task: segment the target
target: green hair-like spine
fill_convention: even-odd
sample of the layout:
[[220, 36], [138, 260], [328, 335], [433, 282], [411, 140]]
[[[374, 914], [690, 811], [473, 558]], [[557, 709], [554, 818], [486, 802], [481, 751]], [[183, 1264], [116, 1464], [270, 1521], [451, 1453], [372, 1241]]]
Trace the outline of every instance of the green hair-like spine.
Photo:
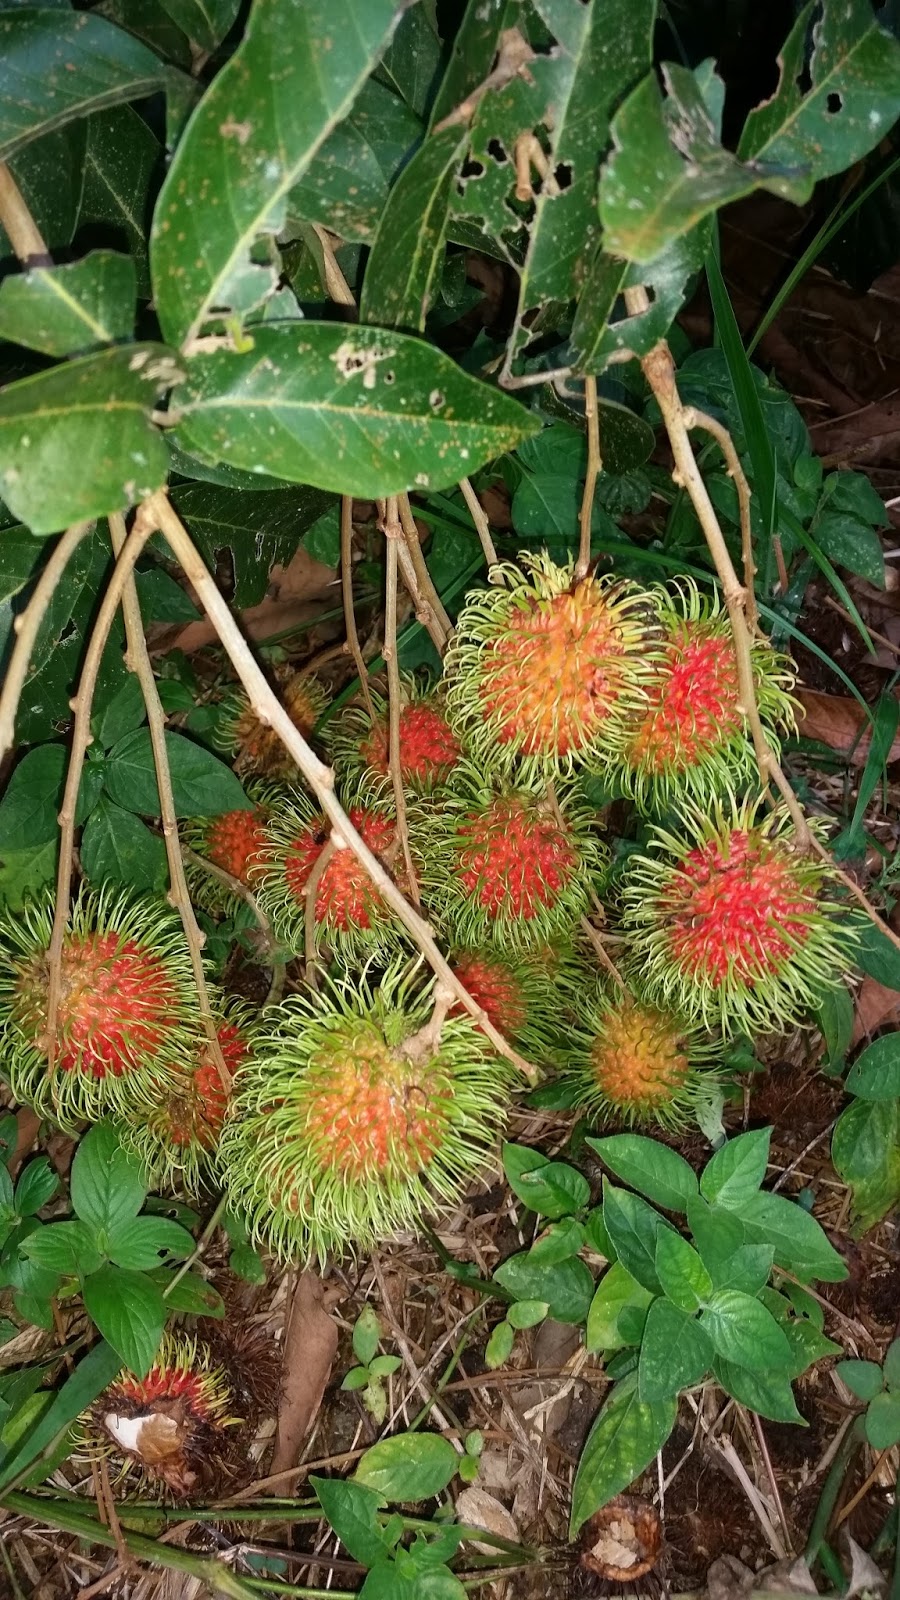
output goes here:
[[[192, 902], [216, 918], [234, 915], [243, 901], [223, 880], [189, 859], [184, 864]], [[283, 784], [267, 783], [260, 779], [251, 779], [243, 784], [247, 795], [266, 822], [280, 805], [291, 801], [295, 792]], [[207, 841], [210, 825], [218, 821], [218, 817], [195, 817], [187, 819], [180, 824], [179, 832], [184, 844], [197, 855], [205, 859], [208, 855]]]
[[[247, 735], [241, 735], [241, 721], [253, 715], [250, 701], [244, 690], [232, 690], [222, 701], [213, 737], [216, 747], [234, 758], [235, 770], [240, 774], [254, 774], [263, 779], [291, 781], [297, 777], [296, 763], [277, 735], [261, 723]], [[275, 686], [287, 713], [307, 738], [328, 704], [327, 692], [319, 680], [302, 672], [288, 676], [282, 674]], [[301, 687], [309, 707], [309, 717], [302, 723], [297, 722], [293, 714], [292, 697]], [[250, 739], [261, 740], [267, 746], [271, 745], [271, 758], [263, 759], [249, 748]]]

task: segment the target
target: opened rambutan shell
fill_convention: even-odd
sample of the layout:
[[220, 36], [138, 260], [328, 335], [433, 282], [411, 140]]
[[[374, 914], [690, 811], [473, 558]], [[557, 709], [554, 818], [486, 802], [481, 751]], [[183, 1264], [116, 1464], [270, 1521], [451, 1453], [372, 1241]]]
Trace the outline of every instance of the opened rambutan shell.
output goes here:
[[[448, 720], [442, 693], [434, 690], [419, 694], [411, 681], [403, 680], [403, 704], [399, 719], [400, 751], [400, 775], [404, 786], [411, 794], [431, 794], [441, 789], [461, 760], [461, 745]], [[374, 725], [363, 706], [352, 706], [335, 723], [331, 744], [333, 764], [339, 777], [349, 791], [359, 795], [384, 796], [390, 792], [388, 703], [372, 691]]]
[[[234, 753], [234, 769], [240, 774], [253, 774], [266, 779], [289, 780], [297, 777], [297, 766], [272, 726], [260, 722], [244, 693], [235, 693], [224, 703], [216, 737], [219, 748]], [[321, 683], [312, 676], [299, 673], [283, 676], [276, 686], [280, 699], [292, 722], [304, 738], [308, 740], [327, 703], [327, 695]]]
[[435, 1046], [425, 1030], [432, 1012], [430, 988], [411, 994], [401, 967], [394, 966], [379, 980], [330, 984], [321, 995], [291, 996], [276, 1012], [240, 1076], [234, 1116], [228, 1121], [220, 1145], [220, 1163], [232, 1207], [246, 1219], [254, 1237], [269, 1245], [284, 1259], [305, 1261], [369, 1248], [454, 1202], [485, 1164], [503, 1120], [511, 1073], [469, 1017], [446, 1017]]
[[49, 950], [54, 912], [49, 894], [3, 922], [0, 933], [0, 1047], [13, 1095], [68, 1129], [109, 1112], [124, 1113], [152, 1104], [161, 1082], [179, 1086], [194, 1060], [199, 1034], [198, 1011], [190, 959], [179, 919], [160, 902], [81, 890], [72, 912], [63, 943], [59, 1002], [52, 1050], [46, 1034], [49, 996]]
[[597, 994], [585, 1008], [564, 1075], [573, 1092], [574, 1103], [596, 1118], [599, 1125], [655, 1125], [677, 1129], [690, 1122], [699, 1094], [715, 1080], [708, 1069], [712, 1051], [711, 1041], [679, 1015], [619, 989]]
[[728, 810], [716, 805], [710, 814], [686, 811], [684, 831], [679, 837], [656, 829], [650, 855], [631, 858], [624, 897], [633, 964], [650, 996], [707, 1026], [730, 1030], [774, 1031], [799, 1021], [829, 987], [837, 985], [853, 955], [854, 933], [846, 921], [840, 922], [841, 907], [825, 898], [836, 877], [822, 858], [801, 854], [784, 814], [774, 812], [757, 822], [755, 805], [732, 803]]

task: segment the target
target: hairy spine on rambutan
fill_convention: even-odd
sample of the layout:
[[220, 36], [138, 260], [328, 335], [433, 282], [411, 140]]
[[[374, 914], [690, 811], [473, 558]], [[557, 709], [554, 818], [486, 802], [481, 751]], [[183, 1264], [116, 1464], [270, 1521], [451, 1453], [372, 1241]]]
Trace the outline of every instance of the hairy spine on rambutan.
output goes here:
[[[449, 959], [453, 972], [485, 1013], [489, 1022], [511, 1043], [520, 1048], [530, 1059], [540, 1062], [548, 1059], [555, 1036], [550, 989], [541, 972], [539, 962], [531, 956], [510, 957], [489, 946], [472, 949], [459, 949], [450, 953]], [[464, 1009], [460, 1003], [453, 1008], [452, 1015], [462, 1015]]]
[[502, 565], [503, 584], [470, 594], [462, 609], [445, 667], [450, 684], [448, 703], [450, 718], [483, 770], [510, 772], [516, 767], [526, 781], [567, 774], [577, 768], [602, 766], [621, 751], [630, 718], [639, 710], [654, 651], [655, 617], [651, 599], [632, 583], [591, 576], [576, 581], [573, 566], [559, 567], [544, 552], [520, 556], [522, 567]]
[[209, 1483], [228, 1448], [228, 1430], [239, 1425], [241, 1419], [231, 1415], [234, 1395], [224, 1367], [213, 1362], [208, 1346], [183, 1334], [165, 1333], [150, 1373], [140, 1379], [124, 1369], [81, 1419], [86, 1454], [102, 1453], [119, 1459], [122, 1475], [136, 1475], [151, 1482], [162, 1483], [175, 1498], [187, 1498], [198, 1485]]
[[427, 908], [451, 940], [467, 947], [491, 942], [513, 950], [526, 950], [571, 930], [587, 907], [594, 877], [602, 868], [606, 856], [592, 829], [593, 817], [573, 803], [554, 804], [529, 790], [485, 782], [471, 766], [462, 766], [436, 813], [422, 808], [410, 810], [410, 831], [423, 862], [422, 889]]
[[677, 1013], [653, 1004], [632, 993], [618, 989], [597, 991], [585, 1002], [563, 1077], [572, 1090], [574, 1102], [602, 1125], [657, 1126], [676, 1130], [690, 1124], [700, 1097], [717, 1081], [709, 1068], [714, 1048], [710, 1040]]
[[[310, 878], [324, 849], [333, 841], [335, 845], [315, 887], [316, 942], [344, 955], [394, 947], [404, 941], [404, 931], [377, 890], [366, 869], [349, 847], [338, 846], [328, 822], [301, 793], [295, 790], [290, 803], [284, 805], [269, 819], [264, 867], [258, 880], [257, 899], [271, 919], [279, 940], [295, 955], [303, 955], [307, 892]], [[385, 808], [351, 806], [347, 815], [365, 843], [404, 887], [393, 814]]]
[[[218, 748], [233, 754], [235, 771], [239, 774], [252, 774], [273, 780], [291, 780], [297, 777], [296, 764], [275, 729], [259, 720], [244, 692], [235, 692], [223, 702], [215, 736]], [[295, 727], [308, 740], [327, 703], [327, 695], [323, 685], [314, 677], [300, 672], [281, 675], [276, 687], [283, 705]]]
[[[624, 783], [642, 808], [666, 806], [685, 794], [701, 803], [749, 780], [756, 770], [756, 759], [740, 694], [737, 663], [729, 619], [717, 596], [705, 599], [689, 579], [682, 579], [671, 592], [658, 591], [658, 613], [663, 652], [653, 662], [652, 676], [645, 688], [645, 703], [632, 719], [623, 753]], [[770, 745], [777, 750], [777, 731], [794, 727], [795, 710], [790, 691], [794, 680], [787, 658], [777, 653], [765, 639], [756, 636], [751, 643], [751, 662], [759, 714]]]
[[396, 964], [380, 977], [327, 984], [322, 993], [291, 997], [269, 1016], [257, 1050], [242, 1072], [235, 1107], [220, 1143], [220, 1164], [232, 1208], [246, 1220], [254, 1237], [272, 1247], [283, 1259], [306, 1261], [368, 1249], [453, 1203], [486, 1163], [503, 1123], [512, 1074], [468, 1016], [446, 1016], [436, 1038], [432, 1031], [432, 985], [413, 991], [406, 967]]
[[[272, 814], [284, 800], [289, 800], [291, 792], [282, 786], [252, 782], [246, 786], [250, 807], [207, 817], [193, 818], [184, 823], [181, 830], [184, 843], [196, 854], [241, 884], [252, 889], [261, 872], [266, 846], [266, 826]], [[192, 900], [214, 915], [234, 909], [236, 897], [226, 882], [197, 863], [187, 860], [186, 868]]]
[[[412, 679], [402, 679], [403, 702], [399, 719], [401, 780], [410, 794], [434, 794], [448, 781], [462, 757], [461, 745], [447, 718], [444, 695], [440, 688], [420, 692]], [[372, 690], [374, 724], [363, 706], [351, 706], [336, 719], [331, 736], [331, 752], [334, 769], [347, 790], [361, 797], [382, 798], [390, 793], [388, 702]]]
[[63, 940], [60, 991], [53, 1051], [47, 1036], [50, 946], [54, 905], [50, 893], [0, 922], [0, 1050], [13, 1095], [71, 1132], [83, 1121], [152, 1105], [161, 1081], [178, 1087], [190, 1070], [201, 1034], [191, 963], [179, 918], [160, 902], [114, 892], [80, 890]]
[[757, 820], [758, 801], [738, 803], [733, 797], [727, 805], [718, 802], [709, 814], [685, 808], [679, 836], [657, 828], [651, 842], [652, 855], [631, 857], [624, 895], [626, 930], [630, 933], [631, 959], [645, 989], [655, 999], [712, 1028], [771, 1032], [801, 1021], [825, 989], [836, 986], [852, 957], [855, 936], [838, 903], [826, 898], [837, 877], [826, 861], [799, 851], [788, 819], [781, 809]]

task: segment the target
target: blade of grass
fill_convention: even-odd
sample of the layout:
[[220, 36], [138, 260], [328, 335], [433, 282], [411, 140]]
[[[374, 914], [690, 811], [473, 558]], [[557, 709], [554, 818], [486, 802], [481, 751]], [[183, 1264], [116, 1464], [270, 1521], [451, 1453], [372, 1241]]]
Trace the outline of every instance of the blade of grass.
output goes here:
[[882, 694], [875, 709], [871, 744], [859, 786], [856, 804], [849, 832], [854, 839], [863, 838], [863, 820], [865, 812], [879, 783], [886, 777], [886, 764], [900, 721], [900, 702], [891, 694]]
[[841, 600], [843, 605], [851, 617], [863, 642], [870, 653], [875, 654], [875, 648], [861, 615], [849, 591], [832, 564], [793, 514], [782, 507], [781, 517], [785, 527], [807, 552], [819, 568]]
[[29, 1434], [19, 1449], [0, 1471], [0, 1495], [4, 1495], [32, 1466], [38, 1459], [102, 1392], [121, 1369], [122, 1361], [109, 1345], [101, 1340], [85, 1357], [67, 1379], [46, 1412]]

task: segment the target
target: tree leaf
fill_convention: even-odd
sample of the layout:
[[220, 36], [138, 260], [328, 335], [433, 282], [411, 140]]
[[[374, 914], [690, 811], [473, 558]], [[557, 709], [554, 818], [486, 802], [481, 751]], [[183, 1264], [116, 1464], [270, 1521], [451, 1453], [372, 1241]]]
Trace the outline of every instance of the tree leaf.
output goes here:
[[353, 1481], [376, 1490], [390, 1501], [420, 1501], [441, 1493], [455, 1476], [459, 1457], [448, 1440], [436, 1434], [410, 1433], [383, 1440], [364, 1452], [353, 1476]]
[[669, 1230], [660, 1230], [656, 1243], [656, 1270], [663, 1292], [674, 1305], [687, 1312], [694, 1313], [709, 1299], [713, 1289], [712, 1279], [700, 1256], [686, 1240]]
[[302, 538], [331, 503], [331, 497], [323, 490], [300, 486], [254, 493], [203, 483], [173, 486], [171, 500], [207, 562], [213, 566], [220, 551], [230, 551], [234, 577], [233, 605], [241, 609], [258, 604], [265, 595], [273, 565], [287, 563], [295, 553]]
[[874, 1177], [885, 1170], [892, 1151], [896, 1146], [900, 1129], [900, 1110], [896, 1101], [873, 1101], [860, 1099], [846, 1109], [838, 1119], [832, 1138], [832, 1161], [842, 1180], [852, 1185]]
[[254, 349], [246, 354], [220, 352], [194, 356], [173, 401], [180, 414], [178, 441], [208, 457], [342, 493], [379, 497], [410, 488], [445, 488], [516, 445], [539, 428], [540, 422], [509, 397], [468, 376], [439, 350], [407, 335], [332, 323], [307, 322], [257, 327], [253, 330]]
[[741, 1222], [752, 1241], [773, 1244], [775, 1262], [800, 1276], [832, 1282], [842, 1281], [848, 1274], [846, 1263], [829, 1242], [817, 1220], [797, 1204], [774, 1194], [760, 1193], [741, 1209]]
[[850, 167], [877, 145], [900, 114], [900, 44], [876, 21], [869, 0], [825, 0], [819, 9], [812, 0], [799, 14], [780, 54], [781, 75], [776, 92], [748, 115], [738, 148], [739, 160], [791, 169], [769, 185], [776, 192], [800, 205], [808, 200], [817, 181]]
[[225, 37], [235, 21], [240, 7], [240, 0], [159, 0], [165, 10], [187, 37], [204, 51], [212, 53]]
[[123, 510], [164, 483], [168, 469], [168, 448], [149, 417], [157, 394], [174, 382], [179, 373], [166, 349], [156, 343], [111, 348], [11, 383], [0, 391], [0, 490], [13, 513], [37, 534], [57, 532], [69, 524]]
[[628, 1191], [617, 1188], [604, 1179], [603, 1192], [603, 1218], [620, 1261], [640, 1283], [654, 1294], [658, 1294], [661, 1288], [655, 1265], [656, 1243], [659, 1231], [671, 1227], [646, 1201]]
[[589, 1352], [604, 1351], [610, 1352], [641, 1342], [648, 1309], [654, 1298], [620, 1263], [614, 1263], [602, 1277], [591, 1302], [586, 1324], [585, 1347]]
[[127, 249], [135, 267], [137, 293], [144, 298], [150, 297], [150, 279], [147, 242], [150, 223], [151, 199], [155, 176], [163, 161], [163, 150], [158, 140], [142, 118], [129, 106], [123, 104], [88, 117], [83, 186], [78, 217], [79, 227], [91, 225], [92, 234], [102, 232], [118, 247]]
[[677, 1413], [677, 1400], [673, 1397], [650, 1406], [639, 1400], [636, 1376], [631, 1376], [616, 1385], [593, 1425], [586, 1441], [573, 1484], [570, 1535], [573, 1539], [583, 1523], [617, 1494], [626, 1489], [653, 1459], [671, 1433]]
[[424, 117], [428, 111], [435, 90], [441, 62], [441, 44], [427, 6], [423, 4], [410, 7], [405, 11], [382, 57], [378, 73], [407, 103], [418, 116]]
[[900, 1441], [900, 1395], [887, 1392], [875, 1396], [868, 1406], [865, 1421], [866, 1438], [873, 1449], [882, 1451], [889, 1449]]
[[823, 1066], [825, 1070], [837, 1069], [843, 1062], [850, 1047], [854, 1022], [854, 1000], [844, 983], [823, 992], [814, 1011], [816, 1023], [822, 1035], [826, 1048], [826, 1058]]
[[728, 1140], [714, 1154], [706, 1166], [700, 1180], [700, 1192], [708, 1202], [729, 1210], [741, 1211], [744, 1203], [758, 1192], [765, 1178], [772, 1130], [768, 1128], [748, 1132]]
[[856, 964], [863, 972], [888, 988], [900, 989], [900, 952], [877, 926], [863, 913], [846, 918], [857, 935], [857, 941], [853, 954]]
[[717, 1356], [712, 1366], [715, 1376], [725, 1391], [753, 1411], [769, 1420], [806, 1426], [806, 1421], [797, 1409], [789, 1377], [780, 1373], [753, 1371]]
[[135, 268], [130, 258], [107, 251], [94, 251], [77, 262], [52, 268], [35, 268], [7, 278], [0, 285], [0, 338], [52, 356], [78, 355], [103, 345], [132, 337], [136, 301]]
[[78, 1217], [96, 1232], [112, 1234], [140, 1211], [147, 1191], [144, 1173], [139, 1161], [122, 1147], [112, 1124], [101, 1122], [92, 1127], [79, 1142], [71, 1168], [70, 1193], [72, 1205]]
[[900, 1034], [894, 1033], [881, 1037], [868, 1046], [857, 1059], [847, 1076], [845, 1083], [846, 1091], [860, 1099], [870, 1101], [894, 1100], [900, 1095]]
[[505, 1145], [503, 1154], [505, 1175], [513, 1191], [523, 1203], [538, 1214], [555, 1220], [573, 1214], [587, 1205], [590, 1198], [590, 1187], [586, 1179], [575, 1168], [564, 1162], [549, 1161], [542, 1153], [514, 1145]]
[[245, 316], [275, 290], [279, 271], [273, 258], [263, 266], [252, 261], [252, 247], [261, 236], [278, 234], [285, 220], [287, 195], [307, 171], [333, 128], [345, 117], [400, 16], [395, 0], [310, 0], [289, 16], [278, 6], [254, 6], [241, 43], [206, 92], [178, 146], [156, 208], [151, 241], [151, 261], [155, 301], [164, 335], [174, 344], [194, 336], [212, 314]]
[[468, 142], [468, 132], [453, 125], [429, 136], [402, 170], [388, 196], [376, 230], [364, 278], [359, 314], [368, 322], [422, 331], [443, 264], [451, 194]]
[[137, 1271], [149, 1270], [169, 1261], [182, 1261], [190, 1255], [194, 1247], [194, 1240], [188, 1231], [170, 1218], [150, 1215], [131, 1218], [121, 1223], [109, 1236], [108, 1257], [117, 1266]]
[[25, 143], [92, 111], [126, 100], [140, 98], [165, 87], [165, 65], [138, 40], [94, 13], [72, 14], [53, 8], [30, 7], [0, 18], [0, 159], [5, 159]]
[[[579, 373], [600, 373], [615, 359], [621, 360], [626, 353], [639, 359], [646, 355], [667, 333], [683, 303], [693, 276], [700, 271], [708, 249], [709, 223], [704, 221], [695, 229], [671, 241], [667, 247], [647, 263], [628, 263], [600, 249], [593, 259], [580, 295], [570, 338], [574, 370]], [[646, 286], [651, 303], [646, 311], [613, 319], [613, 313], [625, 289]]]
[[882, 1369], [875, 1361], [848, 1359], [836, 1363], [834, 1370], [835, 1374], [840, 1377], [854, 1395], [861, 1400], [868, 1402], [881, 1392], [884, 1386]]
[[549, 1305], [549, 1315], [557, 1321], [572, 1324], [583, 1322], [588, 1314], [594, 1288], [593, 1278], [586, 1264], [574, 1256], [551, 1264], [531, 1259], [529, 1252], [523, 1252], [507, 1259], [493, 1274], [495, 1281], [521, 1301], [543, 1301]]
[[328, 1522], [355, 1561], [369, 1568], [387, 1554], [389, 1548], [377, 1519], [377, 1511], [385, 1505], [385, 1499], [380, 1491], [357, 1482], [311, 1476], [310, 1480]]
[[709, 1370], [713, 1357], [712, 1345], [700, 1323], [665, 1299], [659, 1298], [650, 1305], [641, 1345], [638, 1372], [638, 1390], [641, 1401], [653, 1405], [677, 1395], [702, 1379]]
[[[288, 216], [322, 224], [345, 240], [370, 244], [388, 199], [389, 189], [423, 135], [423, 123], [398, 96], [372, 78], [362, 85], [347, 117], [332, 131], [298, 185], [292, 189], [287, 199]], [[395, 272], [403, 257], [395, 254]]]
[[54, 1195], [59, 1187], [59, 1177], [46, 1157], [38, 1157], [27, 1164], [20, 1176], [16, 1185], [15, 1196], [15, 1210], [20, 1217], [33, 1216]]
[[689, 1201], [698, 1191], [698, 1180], [692, 1168], [679, 1154], [657, 1140], [634, 1134], [621, 1134], [602, 1138], [587, 1138], [586, 1143], [619, 1178], [639, 1191], [655, 1204], [676, 1212], [685, 1212]]
[[90, 881], [98, 887], [105, 882], [127, 885], [137, 891], [161, 892], [166, 886], [168, 871], [164, 841], [152, 832], [142, 820], [103, 796], [91, 816], [83, 833], [80, 850], [81, 867]]
[[757, 1298], [732, 1289], [716, 1291], [700, 1318], [700, 1325], [708, 1336], [718, 1356], [731, 1363], [756, 1371], [787, 1370], [791, 1365], [791, 1351], [786, 1336], [768, 1309]]
[[[211, 751], [180, 734], [167, 730], [165, 736], [167, 754], [169, 761], [176, 815], [184, 817], [213, 816], [232, 810], [250, 808], [250, 804], [238, 779], [228, 766]], [[150, 816], [159, 815], [159, 799], [149, 729], [141, 728], [119, 740], [110, 753], [105, 770], [105, 784], [109, 796], [124, 809]]]
[[124, 1365], [138, 1377], [145, 1377], [152, 1366], [166, 1322], [167, 1308], [160, 1289], [142, 1273], [129, 1271], [113, 1266], [106, 1266], [88, 1276], [83, 1284], [83, 1297], [86, 1310], [103, 1337], [117, 1352]]
[[20, 1249], [28, 1259], [56, 1274], [79, 1277], [98, 1270], [103, 1258], [95, 1243], [91, 1230], [84, 1221], [68, 1220], [41, 1227], [21, 1241]]
[[[62, 130], [46, 134], [21, 148], [10, 160], [9, 166], [30, 212], [38, 226], [50, 251], [64, 249], [70, 244], [76, 228], [84, 178], [86, 136], [84, 123], [75, 123]], [[4, 229], [0, 224], [0, 258], [16, 258]]]
[[862, 576], [879, 588], [884, 588], [885, 582], [884, 550], [879, 536], [873, 528], [854, 517], [839, 513], [829, 513], [818, 517], [809, 532], [819, 548], [833, 563]]
[[[61, 744], [45, 744], [30, 750], [16, 766], [0, 805], [0, 850], [4, 853], [25, 850], [57, 839], [58, 813], [61, 805], [68, 764], [68, 752]], [[91, 812], [99, 796], [103, 781], [102, 771], [87, 764], [81, 776], [75, 822], [80, 824]]]

